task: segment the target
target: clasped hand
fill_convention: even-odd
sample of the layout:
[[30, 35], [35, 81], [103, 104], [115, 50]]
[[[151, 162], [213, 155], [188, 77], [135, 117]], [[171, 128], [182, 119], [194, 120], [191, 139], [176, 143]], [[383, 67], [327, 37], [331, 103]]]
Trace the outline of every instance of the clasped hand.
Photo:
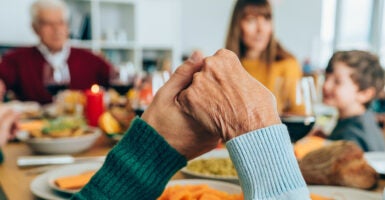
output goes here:
[[220, 140], [226, 141], [250, 131], [281, 123], [277, 112], [275, 99], [271, 92], [266, 89], [263, 85], [253, 78], [245, 71], [236, 55], [232, 52], [228, 50], [223, 49], [218, 51], [212, 56], [203, 58], [202, 53], [196, 52], [185, 62], [180, 66], [165, 85], [159, 90], [152, 103], [142, 116], [142, 119], [155, 129], [161, 135], [165, 138], [167, 142], [188, 159], [191, 159], [215, 148], [217, 144]]

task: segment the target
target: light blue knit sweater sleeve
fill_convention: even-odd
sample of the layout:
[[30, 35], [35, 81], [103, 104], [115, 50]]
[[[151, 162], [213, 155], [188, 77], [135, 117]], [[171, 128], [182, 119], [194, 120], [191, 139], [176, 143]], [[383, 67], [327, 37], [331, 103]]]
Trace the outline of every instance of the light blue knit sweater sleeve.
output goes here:
[[227, 142], [226, 146], [230, 154], [232, 160], [237, 170], [244, 195], [246, 200], [310, 200], [310, 195], [300, 171], [298, 164], [295, 158], [292, 145], [285, 125], [275, 125], [266, 128], [253, 131], [242, 135]]

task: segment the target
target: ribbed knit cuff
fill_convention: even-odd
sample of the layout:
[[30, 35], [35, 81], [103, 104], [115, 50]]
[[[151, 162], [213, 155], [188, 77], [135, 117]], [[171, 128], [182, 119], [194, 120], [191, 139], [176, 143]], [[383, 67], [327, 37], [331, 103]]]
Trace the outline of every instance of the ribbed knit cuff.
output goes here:
[[237, 170], [241, 185], [246, 199], [294, 199], [296, 200], [309, 199], [309, 193], [294, 156], [292, 144], [291, 145], [286, 126], [282, 125], [276, 125], [253, 131], [242, 135], [231, 140], [226, 144], [227, 148]]
[[83, 189], [78, 197], [87, 197], [87, 199], [156, 199], [162, 192], [166, 184], [177, 171], [187, 164], [186, 159], [168, 144], [156, 131], [140, 118], [136, 118], [131, 125], [131, 127], [123, 138], [111, 151], [107, 156], [106, 161], [101, 170], [94, 176], [89, 184]]

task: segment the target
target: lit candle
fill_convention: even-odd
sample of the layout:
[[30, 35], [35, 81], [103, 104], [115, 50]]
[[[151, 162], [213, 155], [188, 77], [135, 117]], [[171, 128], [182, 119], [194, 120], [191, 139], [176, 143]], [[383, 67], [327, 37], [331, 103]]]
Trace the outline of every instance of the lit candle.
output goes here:
[[94, 84], [95, 85], [92, 85], [91, 89], [85, 92], [86, 96], [86, 100], [85, 115], [88, 121], [88, 124], [92, 126], [97, 126], [98, 124], [98, 120], [101, 115], [104, 111], [103, 94], [103, 92], [98, 85]]

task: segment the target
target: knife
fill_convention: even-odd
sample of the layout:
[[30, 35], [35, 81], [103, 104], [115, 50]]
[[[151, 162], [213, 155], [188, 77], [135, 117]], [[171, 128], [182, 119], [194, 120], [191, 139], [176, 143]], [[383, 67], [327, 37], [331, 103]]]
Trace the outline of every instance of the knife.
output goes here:
[[105, 156], [100, 156], [80, 157], [74, 157], [70, 155], [52, 155], [48, 156], [22, 156], [17, 159], [17, 165], [20, 167], [34, 166], [41, 165], [45, 165], [64, 164], [68, 164], [80, 162], [90, 162], [88, 161], [104, 162], [105, 158]]

